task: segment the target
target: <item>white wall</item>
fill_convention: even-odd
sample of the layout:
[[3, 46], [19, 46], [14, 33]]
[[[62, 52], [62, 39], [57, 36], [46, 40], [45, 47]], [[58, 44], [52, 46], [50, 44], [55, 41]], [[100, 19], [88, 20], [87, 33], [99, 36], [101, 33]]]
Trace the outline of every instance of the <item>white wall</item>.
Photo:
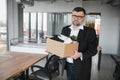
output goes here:
[[101, 34], [100, 39], [100, 45], [103, 49], [104, 54], [105, 53], [107, 53], [112, 54], [110, 53], [114, 54], [118, 54], [118, 51], [119, 47], [118, 47], [120, 43], [119, 38], [119, 29], [120, 31], [119, 26], [120, 28], [119, 23], [120, 23], [119, 19], [120, 21], [119, 14], [119, 8], [117, 7], [113, 7], [109, 5], [102, 5], [103, 9], [102, 7], [102, 15], [101, 26], [101, 30], [100, 34], [101, 32], [100, 36]]
[[[120, 57], [120, 47], [119, 49], [120, 45], [120, 41], [119, 44], [118, 49], [119, 47], [118, 53]], [[120, 19], [120, 15], [119, 15], [119, 26], [120, 27]], [[119, 31], [119, 42], [120, 40], [120, 33]], [[119, 30], [120, 31], [120, 28], [119, 27]], [[120, 10], [119, 12], [119, 13], [120, 14]], [[120, 9], [120, 7], [118, 8]]]
[[40, 1], [42, 2], [38, 1], [40, 2], [35, 2], [34, 6], [33, 7], [27, 6], [25, 6], [24, 11], [29, 12], [71, 12], [73, 8], [78, 6], [82, 6], [82, 0], [73, 0], [73, 2], [66, 2], [63, 0], [60, 0], [56, 1], [52, 3], [49, 1]]

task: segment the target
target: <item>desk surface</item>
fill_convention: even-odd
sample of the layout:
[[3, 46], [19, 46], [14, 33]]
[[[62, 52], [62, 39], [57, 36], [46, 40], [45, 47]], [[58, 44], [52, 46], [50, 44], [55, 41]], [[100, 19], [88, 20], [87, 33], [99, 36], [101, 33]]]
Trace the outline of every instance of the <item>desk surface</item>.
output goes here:
[[8, 52], [8, 55], [4, 56], [0, 56], [0, 78], [1, 80], [5, 80], [10, 79], [14, 77], [20, 73], [28, 69], [28, 68], [42, 59], [48, 55], [44, 54], [34, 54], [19, 52]]

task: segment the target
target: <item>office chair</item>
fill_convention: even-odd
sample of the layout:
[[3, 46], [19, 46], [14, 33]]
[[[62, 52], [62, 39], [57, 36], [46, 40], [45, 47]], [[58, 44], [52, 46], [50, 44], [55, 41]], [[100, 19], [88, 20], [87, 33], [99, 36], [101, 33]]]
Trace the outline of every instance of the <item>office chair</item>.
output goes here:
[[[51, 80], [59, 75], [59, 57], [54, 55], [53, 55], [49, 57], [45, 65], [45, 67], [37, 66], [39, 65], [34, 65], [31, 67], [32, 73], [30, 75], [30, 80]], [[39, 68], [39, 70], [35, 71], [35, 68]]]
[[120, 80], [120, 62], [118, 62], [116, 58], [112, 55], [110, 55], [112, 59], [113, 59], [116, 64], [116, 67], [114, 73], [113, 71], [113, 76], [115, 79], [116, 80]]

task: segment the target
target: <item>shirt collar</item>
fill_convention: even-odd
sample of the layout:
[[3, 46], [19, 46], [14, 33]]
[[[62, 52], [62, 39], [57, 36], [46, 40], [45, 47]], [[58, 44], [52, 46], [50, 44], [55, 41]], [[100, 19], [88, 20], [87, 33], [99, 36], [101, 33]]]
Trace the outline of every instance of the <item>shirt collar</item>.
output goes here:
[[[83, 25], [80, 25], [78, 29], [84, 30], [84, 29]], [[72, 30], [73, 30], [73, 29], [72, 25], [73, 26], [72, 24], [69, 28]]]

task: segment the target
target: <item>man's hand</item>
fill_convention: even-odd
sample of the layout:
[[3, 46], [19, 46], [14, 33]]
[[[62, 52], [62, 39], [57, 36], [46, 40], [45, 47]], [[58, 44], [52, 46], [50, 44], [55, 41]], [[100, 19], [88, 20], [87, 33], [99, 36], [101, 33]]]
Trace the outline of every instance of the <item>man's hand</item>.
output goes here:
[[81, 53], [77, 51], [75, 51], [75, 54], [71, 57], [74, 59], [82, 58], [82, 53]]

